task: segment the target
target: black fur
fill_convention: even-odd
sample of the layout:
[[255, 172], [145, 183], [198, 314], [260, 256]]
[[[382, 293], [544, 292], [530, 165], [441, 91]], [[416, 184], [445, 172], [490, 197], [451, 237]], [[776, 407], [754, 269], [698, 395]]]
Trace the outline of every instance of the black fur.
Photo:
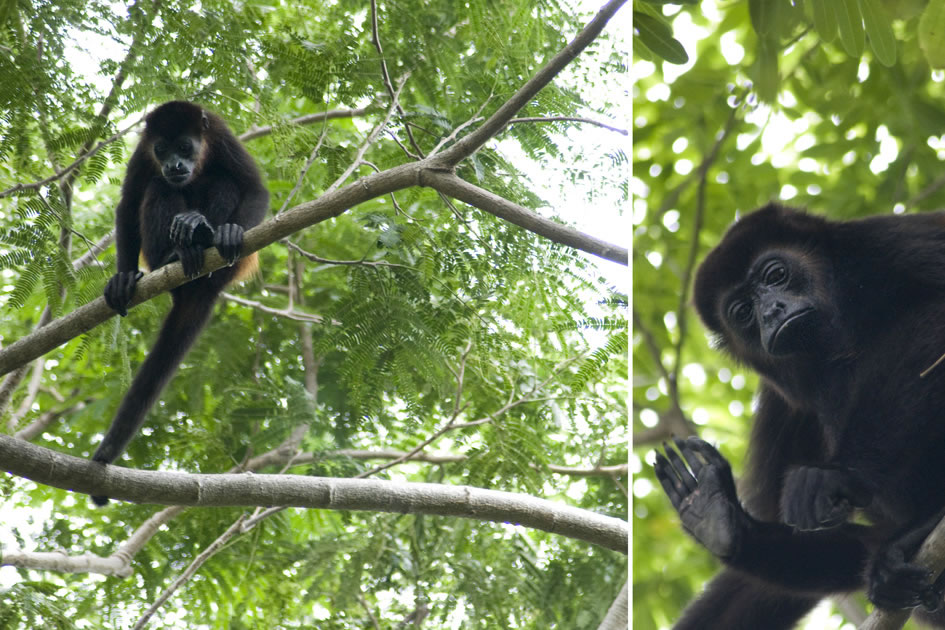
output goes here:
[[[187, 274], [195, 277], [202, 265], [204, 248], [214, 244], [226, 259], [237, 263], [172, 289], [173, 306], [147, 359], [143, 362], [110, 427], [92, 460], [107, 464], [117, 459], [143, 424], [145, 416], [212, 314], [213, 304], [224, 287], [255, 261], [255, 256], [237, 261], [244, 231], [260, 223], [268, 208], [268, 194], [254, 161], [221, 118], [190, 102], [176, 101], [163, 104], [147, 116], [144, 134], [128, 165], [120, 202], [116, 211], [117, 272], [104, 289], [108, 304], [124, 316], [140, 275], [137, 264], [141, 253], [152, 270], [179, 259]], [[163, 151], [158, 159], [154, 145], [160, 141]], [[105, 505], [107, 497], [92, 497], [97, 504]], [[168, 173], [182, 178], [176, 182], [166, 177]]]
[[[745, 474], [737, 498], [726, 461], [709, 445], [696, 438], [680, 441], [657, 457], [657, 475], [681, 517], [685, 528], [728, 566], [685, 611], [676, 629], [788, 629], [827, 594], [864, 589], [875, 604], [892, 608], [940, 605], [942, 586], [908, 560], [945, 510], [945, 364], [920, 377], [945, 351], [945, 214], [884, 215], [837, 223], [772, 203], [736, 222], [702, 264], [695, 281], [694, 300], [700, 316], [717, 337], [721, 348], [758, 372], [762, 379]], [[851, 516], [861, 508], [871, 525], [851, 524]], [[945, 627], [941, 612], [926, 621]]]

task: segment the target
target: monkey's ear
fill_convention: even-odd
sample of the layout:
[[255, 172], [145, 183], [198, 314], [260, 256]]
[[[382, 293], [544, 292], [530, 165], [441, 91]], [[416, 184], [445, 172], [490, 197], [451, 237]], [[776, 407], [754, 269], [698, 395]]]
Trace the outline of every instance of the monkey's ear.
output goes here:
[[202, 125], [204, 129], [209, 129], [210, 125], [209, 117], [208, 117], [207, 113], [202, 111], [201, 114], [201, 119]]

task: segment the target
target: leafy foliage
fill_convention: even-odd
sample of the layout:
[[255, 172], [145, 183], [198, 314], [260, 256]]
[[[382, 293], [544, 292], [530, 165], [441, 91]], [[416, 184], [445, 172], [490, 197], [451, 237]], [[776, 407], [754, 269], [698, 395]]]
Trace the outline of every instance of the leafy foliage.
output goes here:
[[[572, 477], [551, 472], [552, 465], [588, 468], [626, 463], [626, 291], [614, 285], [614, 274], [589, 259], [425, 188], [416, 187], [368, 202], [288, 239], [300, 250], [279, 243], [260, 252], [261, 276], [230, 290], [243, 301], [224, 301], [121, 462], [136, 468], [222, 473], [280, 445], [303, 426], [302, 451], [312, 454], [287, 472], [352, 478], [386, 461], [340, 456], [340, 449], [407, 452], [443, 430], [426, 450], [463, 456], [450, 463], [403, 462], [377, 474], [380, 478], [478, 486], [526, 493], [623, 518], [627, 511], [626, 480], [606, 476]], [[266, 175], [274, 211], [317, 198], [351, 165], [365, 139], [391, 106], [381, 61], [394, 82], [410, 73], [390, 122], [353, 177], [399, 165], [472, 132], [571, 38], [589, 18], [565, 2], [393, 0], [377, 3], [382, 54], [372, 39], [370, 3], [306, 2], [274, 6], [225, 0], [140, 2], [128, 6], [71, 0], [37, 3], [24, 0], [0, 8], [0, 303], [3, 347], [33, 331], [46, 308], [55, 317], [98, 297], [115, 266], [113, 246], [87, 264], [81, 257], [111, 231], [123, 172], [144, 112], [169, 98], [193, 99], [222, 114], [237, 134], [271, 125], [273, 131], [246, 144]], [[437, 517], [289, 510], [265, 520], [212, 556], [151, 621], [150, 627], [305, 627], [336, 628], [395, 627], [411, 614], [427, 613], [424, 628], [596, 628], [627, 576], [623, 555], [517, 527]], [[0, 627], [130, 627], [188, 565], [243, 513], [237, 510], [190, 510], [160, 529], [134, 558], [131, 578], [0, 568]], [[36, 442], [84, 458], [92, 452], [156, 333], [170, 301], [163, 295], [45, 355], [38, 390], [28, 372], [0, 416], [10, 433], [50, 416]], [[583, 125], [516, 122], [456, 170], [460, 176], [512, 201], [570, 224], [580, 212], [614, 219], [620, 210], [600, 202], [625, 195], [625, 158], [618, 134], [572, 146]], [[156, 508], [119, 503], [97, 512], [80, 496], [10, 478], [4, 487], [2, 512], [19, 529], [0, 536], [3, 548], [110, 556]], [[597, 57], [581, 58], [519, 113], [523, 117], [618, 117], [625, 104], [614, 83], [626, 67], [613, 42], [616, 29]], [[298, 117], [360, 107], [364, 112], [306, 125], [289, 123]], [[521, 155], [555, 176], [525, 177]], [[104, 142], [104, 146], [69, 170], [82, 154]], [[580, 208], [567, 214], [561, 191]], [[255, 472], [282, 472], [282, 463]]]

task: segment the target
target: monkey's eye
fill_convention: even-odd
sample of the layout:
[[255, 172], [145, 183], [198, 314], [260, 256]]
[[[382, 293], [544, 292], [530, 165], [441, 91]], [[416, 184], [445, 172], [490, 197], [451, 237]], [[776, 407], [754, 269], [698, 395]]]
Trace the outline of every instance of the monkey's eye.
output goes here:
[[786, 280], [788, 275], [786, 267], [780, 261], [774, 261], [766, 266], [763, 272], [763, 281], [765, 285], [772, 286], [780, 284]]
[[180, 142], [178, 148], [181, 153], [186, 155], [191, 151], [192, 147], [192, 142], [189, 140], [185, 140]]
[[729, 305], [728, 314], [732, 321], [741, 326], [744, 326], [751, 322], [753, 313], [753, 309], [750, 302], [742, 300], [738, 300]]

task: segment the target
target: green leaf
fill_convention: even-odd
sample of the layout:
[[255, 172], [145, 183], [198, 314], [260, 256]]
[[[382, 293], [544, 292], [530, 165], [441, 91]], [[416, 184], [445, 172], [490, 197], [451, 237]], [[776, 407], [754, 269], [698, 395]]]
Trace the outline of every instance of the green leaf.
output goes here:
[[863, 20], [857, 0], [837, 0], [833, 5], [839, 29], [842, 46], [851, 57], [858, 58], [862, 55], [865, 47], [865, 32], [863, 28]]
[[777, 32], [778, 24], [777, 18], [778, 12], [777, 5], [780, 0], [749, 0], [749, 12], [753, 28], [760, 37], [767, 37]]
[[931, 68], [945, 68], [945, 0], [931, 0], [920, 18], [918, 32], [919, 44]]
[[820, 0], [811, 0], [813, 20], [814, 25], [821, 39], [826, 42], [832, 41], [837, 37], [838, 31], [837, 17], [832, 5], [834, 5], [836, 1]]
[[754, 69], [755, 77], [755, 89], [760, 99], [768, 103], [772, 103], [776, 100], [780, 85], [780, 80], [778, 66], [778, 61], [779, 50], [775, 42], [768, 40], [759, 40], [758, 49], [758, 55]]
[[892, 28], [891, 20], [883, 6], [876, 0], [859, 0], [861, 10], [865, 26], [866, 33], [869, 38], [870, 45], [877, 59], [884, 65], [888, 67], [892, 66], [896, 60], [896, 43]]
[[689, 60], [688, 55], [680, 42], [672, 37], [671, 29], [666, 23], [653, 17], [640, 12], [634, 12], [633, 17], [634, 29], [642, 42], [648, 49], [668, 62], [676, 64], [684, 64]]

